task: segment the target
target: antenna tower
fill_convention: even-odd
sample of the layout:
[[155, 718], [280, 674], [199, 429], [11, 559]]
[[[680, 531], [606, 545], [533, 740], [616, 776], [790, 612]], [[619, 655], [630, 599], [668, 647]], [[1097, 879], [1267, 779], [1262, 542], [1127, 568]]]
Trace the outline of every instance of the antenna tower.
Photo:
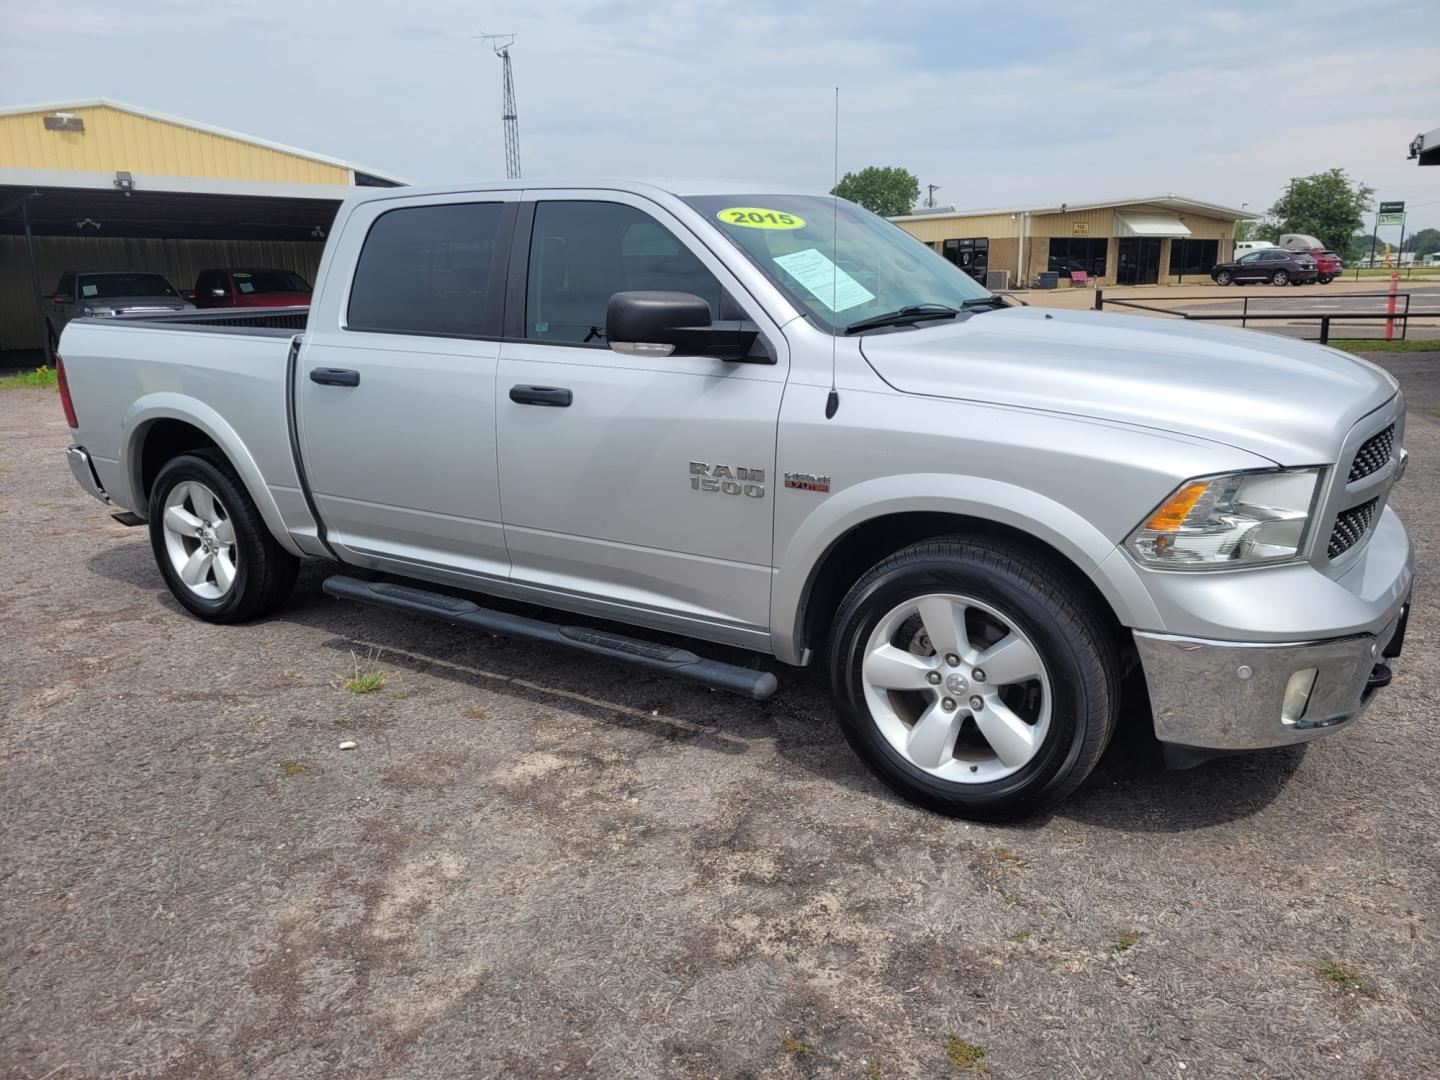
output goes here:
[[515, 97], [512, 64], [510, 50], [516, 39], [515, 34], [481, 34], [475, 36], [481, 40], [491, 42], [493, 51], [502, 60], [503, 82], [502, 122], [505, 141], [506, 175], [508, 179], [518, 179], [521, 175], [518, 139], [518, 116]]

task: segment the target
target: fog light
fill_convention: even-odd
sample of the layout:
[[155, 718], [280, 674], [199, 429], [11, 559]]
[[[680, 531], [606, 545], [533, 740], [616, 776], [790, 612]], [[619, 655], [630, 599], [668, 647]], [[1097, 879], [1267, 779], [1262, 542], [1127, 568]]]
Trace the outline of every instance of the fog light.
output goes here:
[[1293, 673], [1287, 683], [1282, 706], [1282, 723], [1287, 724], [1294, 724], [1302, 718], [1306, 710], [1318, 671], [1314, 668], [1299, 670]]

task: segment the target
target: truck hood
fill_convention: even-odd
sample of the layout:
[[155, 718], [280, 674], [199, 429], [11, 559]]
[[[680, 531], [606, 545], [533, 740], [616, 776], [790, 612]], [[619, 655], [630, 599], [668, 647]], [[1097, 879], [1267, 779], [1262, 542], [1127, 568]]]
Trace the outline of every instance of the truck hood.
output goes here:
[[921, 324], [919, 329], [866, 335], [860, 351], [882, 379], [901, 392], [1045, 410], [1172, 431], [1238, 447], [1287, 466], [1333, 463], [1345, 433], [1360, 419], [1394, 396], [1398, 383], [1380, 367], [1334, 349], [1275, 335], [1178, 320], [1094, 312], [1023, 307], [980, 313], [958, 322]]

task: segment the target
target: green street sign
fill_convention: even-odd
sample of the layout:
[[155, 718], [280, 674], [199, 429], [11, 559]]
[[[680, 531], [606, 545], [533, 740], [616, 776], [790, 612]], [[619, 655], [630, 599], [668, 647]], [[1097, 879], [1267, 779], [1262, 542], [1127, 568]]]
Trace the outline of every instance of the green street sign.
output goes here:
[[1377, 222], [1377, 227], [1392, 226], [1403, 226], [1405, 215], [1403, 212], [1383, 212], [1378, 215]]
[[1405, 201], [1393, 201], [1389, 202], [1379, 202], [1378, 211], [1381, 215], [1392, 214], [1403, 213], [1405, 208]]

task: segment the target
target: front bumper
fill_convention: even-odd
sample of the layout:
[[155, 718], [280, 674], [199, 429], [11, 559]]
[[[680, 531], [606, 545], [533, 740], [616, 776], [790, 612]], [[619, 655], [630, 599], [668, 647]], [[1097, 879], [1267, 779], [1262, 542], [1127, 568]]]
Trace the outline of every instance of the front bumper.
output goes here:
[[94, 469], [89, 455], [83, 447], [73, 446], [66, 449], [66, 457], [73, 476], [82, 489], [95, 498], [108, 504], [110, 501]]
[[[1290, 745], [1332, 733], [1356, 719], [1389, 678], [1385, 660], [1400, 656], [1409, 601], [1400, 602], [1380, 631], [1323, 640], [1286, 643], [1250, 643], [1209, 640], [1138, 631], [1134, 635], [1149, 689], [1156, 735], [1162, 742], [1223, 753]], [[1293, 674], [1310, 668], [1317, 672], [1305, 709], [1291, 721], [1281, 717], [1286, 688]]]

